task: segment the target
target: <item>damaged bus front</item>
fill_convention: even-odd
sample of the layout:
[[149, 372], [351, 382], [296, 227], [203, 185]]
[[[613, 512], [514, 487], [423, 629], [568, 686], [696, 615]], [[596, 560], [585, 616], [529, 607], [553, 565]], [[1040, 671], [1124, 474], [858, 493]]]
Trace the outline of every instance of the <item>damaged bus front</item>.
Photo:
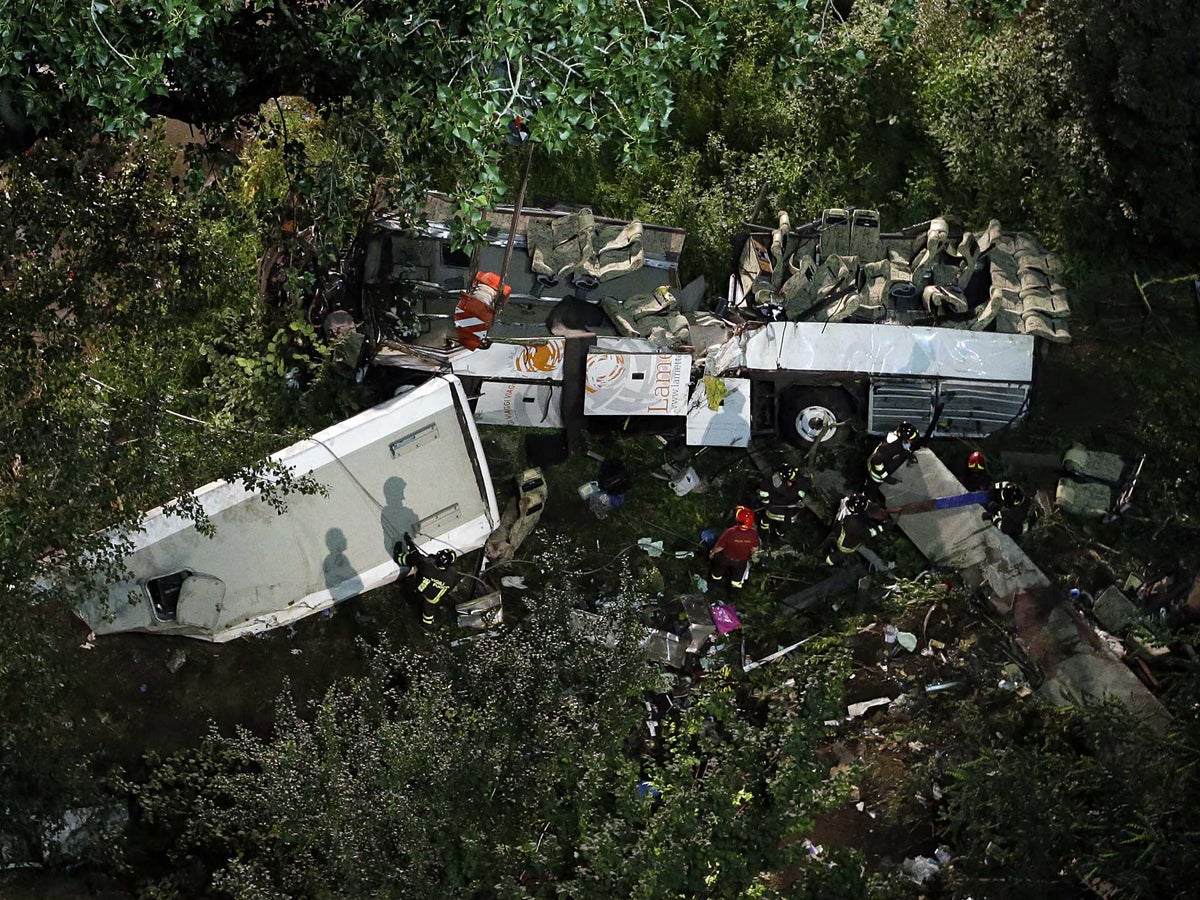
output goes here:
[[219, 643], [285, 625], [395, 580], [401, 571], [393, 559], [393, 546], [408, 533], [427, 553], [449, 548], [459, 555], [481, 548], [500, 519], [490, 475], [461, 383], [452, 376], [439, 376], [272, 456], [298, 476], [310, 476], [325, 488], [322, 494], [286, 496], [286, 510], [279, 514], [260, 494], [221, 480], [198, 489], [193, 495], [216, 529], [210, 537], [200, 533], [191, 521], [159, 508], [147, 513], [124, 564], [130, 577], [116, 583], [97, 585], [96, 597], [80, 606], [79, 613], [97, 635], [133, 631], [180, 635]]

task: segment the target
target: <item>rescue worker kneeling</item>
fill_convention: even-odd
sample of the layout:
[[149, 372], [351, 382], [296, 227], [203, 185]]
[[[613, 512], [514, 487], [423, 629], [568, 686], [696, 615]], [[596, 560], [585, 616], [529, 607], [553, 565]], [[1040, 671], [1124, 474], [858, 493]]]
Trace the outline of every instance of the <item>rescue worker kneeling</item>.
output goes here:
[[867, 466], [869, 479], [876, 484], [885, 483], [894, 483], [892, 476], [905, 461], [915, 461], [913, 446], [918, 437], [917, 429], [910, 423], [906, 421], [900, 423], [896, 430], [888, 433], [870, 455]]
[[991, 488], [990, 495], [982, 516], [985, 521], [990, 521], [999, 528], [1001, 532], [1014, 539], [1018, 538], [1028, 530], [1028, 502], [1023, 490], [1013, 482], [998, 482]]
[[796, 466], [788, 465], [764, 479], [760, 484], [757, 491], [760, 505], [764, 512], [759, 524], [759, 530], [765, 535], [782, 533], [783, 526], [795, 523], [799, 518], [807, 492], [811, 488], [811, 484]]
[[734, 515], [736, 524], [723, 532], [717, 540], [710, 554], [710, 579], [718, 584], [728, 578], [733, 588], [740, 589], [744, 586], [749, 570], [749, 561], [760, 545], [759, 537], [755, 527], [755, 517], [753, 511], [743, 506], [737, 506]]
[[444, 596], [458, 580], [458, 574], [453, 567], [455, 552], [450, 549], [440, 550], [431, 555], [423, 552], [416, 547], [410, 535], [406, 533], [402, 541], [394, 544], [393, 557], [397, 564], [411, 569], [404, 577], [416, 576], [416, 589], [422, 601], [422, 626], [427, 629], [434, 627], [438, 605]]
[[872, 510], [872, 505], [865, 494], [855, 493], [846, 498], [844, 502], [844, 514], [840, 514], [821, 549], [829, 548], [825, 558], [826, 565], [835, 565], [837, 561], [855, 553], [866, 540], [878, 536], [883, 530], [883, 523], [878, 517], [887, 515], [879, 505]]

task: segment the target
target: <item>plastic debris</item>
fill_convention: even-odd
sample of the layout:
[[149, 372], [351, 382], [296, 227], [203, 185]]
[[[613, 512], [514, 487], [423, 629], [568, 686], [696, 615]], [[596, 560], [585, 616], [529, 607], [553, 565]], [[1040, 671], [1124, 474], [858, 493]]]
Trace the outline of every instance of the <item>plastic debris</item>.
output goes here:
[[644, 799], [649, 798], [653, 800], [657, 800], [661, 798], [661, 791], [651, 783], [647, 781], [638, 782], [637, 789], [637, 795], [639, 799]]
[[187, 654], [185, 650], [179, 649], [166, 661], [166, 668], [174, 675], [186, 662], [187, 658]]
[[144, 683], [140, 685], [139, 689], [141, 693], [147, 693], [149, 689], [148, 684]]
[[950, 863], [954, 857], [944, 848], [939, 846], [935, 851], [935, 858], [940, 865], [944, 866]]
[[663, 552], [663, 541], [654, 541], [646, 536], [638, 540], [638, 546], [647, 553], [647, 555], [653, 558], [662, 556]]
[[700, 485], [701, 480], [694, 468], [689, 466], [678, 473], [669, 485], [676, 494], [681, 497], [689, 493]]
[[718, 634], [723, 635], [742, 627], [741, 623], [736, 610], [731, 604], [717, 604], [712, 607], [712, 618]]
[[847, 707], [847, 717], [852, 719], [863, 715], [868, 711], [873, 708], [890, 705], [892, 701], [890, 697], [881, 697], [852, 704]]
[[884, 634], [884, 642], [891, 645], [897, 641], [898, 629], [893, 625], [885, 625]]
[[1008, 663], [1001, 670], [1001, 678], [998, 683], [998, 687], [1002, 690], [1010, 691], [1015, 689], [1024, 682], [1024, 675], [1019, 665], [1015, 663]]
[[293, 648], [289, 651], [291, 655], [301, 655], [303, 651], [299, 648]]
[[940, 870], [940, 866], [936, 860], [929, 857], [919, 856], [915, 858], [905, 858], [901, 867], [903, 872], [913, 881], [917, 884], [923, 884], [935, 877]]
[[708, 583], [704, 578], [698, 575], [694, 575], [693, 578], [696, 590], [703, 594], [708, 592]]
[[684, 551], [675, 551], [674, 555], [676, 559], [688, 559], [694, 557], [694, 552], [689, 550]]
[[502, 587], [515, 588], [513, 589], [524, 590], [528, 588], [523, 576], [503, 576], [500, 581]]
[[823, 853], [823, 849], [822, 845], [815, 845], [809, 839], [805, 839], [802, 844], [803, 847], [810, 857], [817, 859], [821, 857]]
[[1119, 659], [1123, 659], [1126, 654], [1125, 646], [1121, 640], [1112, 634], [1100, 628], [1093, 629], [1096, 634], [1112, 653]]
[[917, 641], [915, 634], [907, 632], [897, 632], [896, 637], [896, 642], [906, 650], [911, 653], [916, 649]]
[[928, 693], [938, 692], [950, 689], [957, 686], [959, 682], [945, 682], [925, 686], [925, 691]]

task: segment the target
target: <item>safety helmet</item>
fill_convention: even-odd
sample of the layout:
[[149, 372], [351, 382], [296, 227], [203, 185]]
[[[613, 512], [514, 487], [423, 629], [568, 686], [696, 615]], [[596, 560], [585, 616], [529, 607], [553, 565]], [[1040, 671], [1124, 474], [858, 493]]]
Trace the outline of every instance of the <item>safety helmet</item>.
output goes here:
[[969, 469], [982, 471], [985, 467], [985, 462], [984, 455], [979, 451], [974, 451], [969, 455], [967, 464]]
[[439, 568], [443, 569], [447, 568], [453, 564], [455, 560], [455, 552], [449, 549], [444, 549], [437, 552], [434, 556], [435, 565]]
[[862, 515], [867, 511], [869, 503], [868, 499], [864, 493], [856, 493], [849, 496], [846, 501], [846, 509], [849, 514], [854, 515]]
[[1025, 502], [1025, 496], [1023, 491], [1017, 484], [1010, 482], [1003, 482], [1000, 487], [1000, 499], [1002, 504], [1009, 507], [1014, 507], [1019, 506]]
[[734, 517], [737, 523], [738, 527], [746, 530], [754, 528], [756, 520], [752, 510], [744, 506], [737, 506], [734, 512]]
[[908, 442], [913, 440], [919, 435], [916, 429], [910, 422], [902, 421], [896, 429], [897, 434], [902, 441]]

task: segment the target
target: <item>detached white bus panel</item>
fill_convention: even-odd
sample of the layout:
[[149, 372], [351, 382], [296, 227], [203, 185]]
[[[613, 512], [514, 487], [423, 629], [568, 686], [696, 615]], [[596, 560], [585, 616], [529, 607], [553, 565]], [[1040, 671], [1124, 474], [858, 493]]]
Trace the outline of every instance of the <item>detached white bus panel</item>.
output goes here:
[[392, 546], [406, 531], [429, 552], [449, 547], [460, 554], [480, 548], [499, 520], [496, 500], [478, 435], [460, 381], [444, 375], [273, 455], [298, 475], [310, 475], [327, 488], [327, 495], [288, 495], [286, 513], [278, 514], [259, 494], [221, 480], [194, 492], [216, 529], [213, 538], [203, 536], [189, 521], [156, 508], [147, 514], [125, 564], [131, 579], [101, 587], [105, 596], [81, 605], [79, 613], [98, 635], [129, 631], [171, 634], [222, 642], [285, 625], [397, 579], [399, 571], [391, 556]]

